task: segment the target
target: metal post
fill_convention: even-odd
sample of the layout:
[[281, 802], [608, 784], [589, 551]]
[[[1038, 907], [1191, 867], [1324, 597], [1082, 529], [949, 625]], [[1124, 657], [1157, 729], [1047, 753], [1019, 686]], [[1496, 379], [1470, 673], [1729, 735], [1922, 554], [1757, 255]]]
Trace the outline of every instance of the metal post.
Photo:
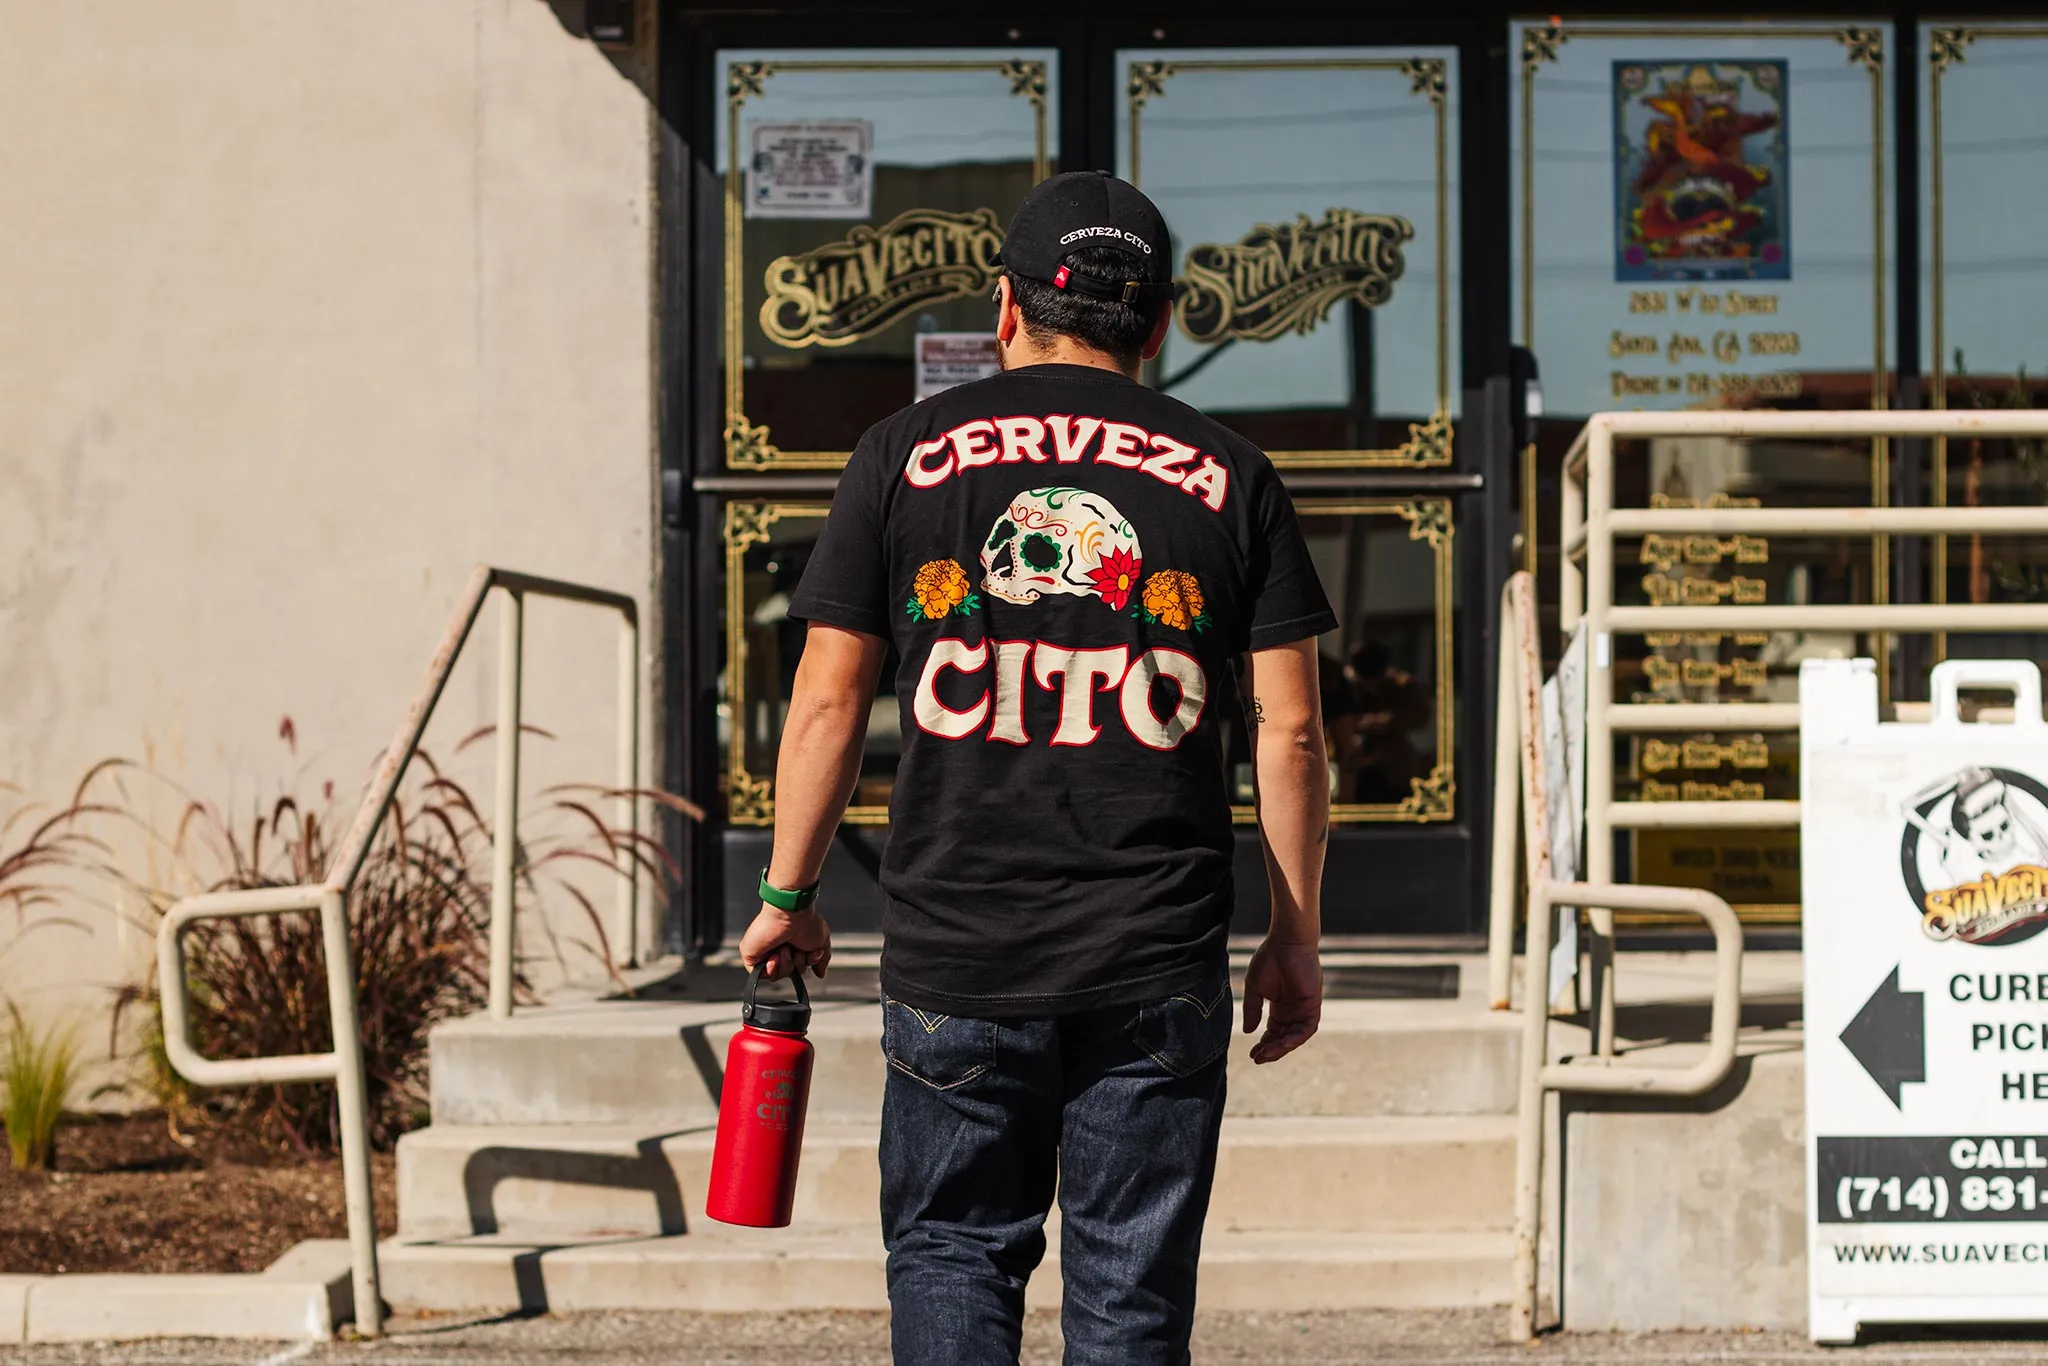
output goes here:
[[489, 1014], [495, 1019], [511, 1017], [513, 984], [521, 715], [523, 595], [517, 588], [506, 587], [501, 605], [496, 752], [496, 777], [492, 896], [489, 949]]
[[[1612, 699], [1612, 645], [1608, 620], [1614, 589], [1613, 545], [1608, 519], [1613, 509], [1613, 434], [1603, 416], [1595, 416], [1587, 426], [1584, 517], [1588, 533], [1584, 592], [1588, 655], [1586, 737], [1586, 881], [1601, 884], [1613, 882], [1613, 837], [1609, 813], [1613, 781], [1613, 741], [1607, 713]], [[1612, 1056], [1615, 1047], [1614, 916], [1611, 909], [1588, 907], [1589, 961], [1596, 1056]]]
[[383, 1318], [370, 1165], [366, 1081], [356, 996], [357, 983], [343, 894], [330, 887], [321, 896], [320, 914], [327, 967], [347, 1223], [351, 1247], [355, 1329], [371, 1338], [381, 1334]]
[[[1536, 1334], [1536, 1234], [1542, 1223], [1542, 1141], [1544, 1134], [1542, 1071], [1550, 1059], [1550, 922], [1555, 909], [1536, 894], [1545, 881], [1530, 855], [1530, 893], [1522, 953], [1522, 1070], [1516, 1091], [1516, 1252], [1507, 1311], [1507, 1334], [1514, 1341], [1527, 1341]], [[1529, 840], [1536, 838], [1535, 821], [1530, 821]], [[1540, 738], [1535, 754], [1543, 754]]]
[[1517, 616], [1513, 610], [1515, 584], [1529, 577], [1526, 571], [1514, 575], [1503, 585], [1499, 618], [1499, 657], [1495, 732], [1494, 789], [1490, 892], [1488, 987], [1491, 1009], [1504, 1011], [1510, 1007], [1517, 874], [1520, 742], [1518, 716], [1519, 659], [1524, 648]]
[[613, 951], [614, 961], [625, 967], [638, 966], [643, 941], [638, 920], [638, 883], [637, 842], [639, 801], [634, 794], [638, 786], [639, 740], [639, 660], [637, 620], [631, 613], [622, 617], [619, 645], [617, 786], [621, 795], [617, 798], [615, 820], [625, 834], [614, 855], [619, 874], [616, 940]]
[[[1544, 1128], [1543, 1071], [1548, 1061], [1549, 975], [1554, 907], [1539, 895], [1550, 883], [1547, 794], [1544, 788], [1546, 763], [1539, 688], [1530, 677], [1518, 677], [1517, 696], [1524, 731], [1518, 748], [1524, 791], [1521, 804], [1529, 890], [1525, 919], [1523, 1029], [1519, 1054], [1518, 1115], [1515, 1203], [1516, 1214], [1510, 1332], [1519, 1341], [1534, 1336]], [[1513, 594], [1517, 618], [1525, 631], [1532, 631], [1537, 620], [1532, 589], [1526, 582]], [[1527, 651], [1518, 656], [1522, 670], [1529, 668]]]
[[1551, 945], [1549, 906], [1538, 909], [1536, 897], [1531, 897], [1525, 932], [1523, 1032], [1520, 1047], [1517, 1112], [1518, 1126], [1515, 1173], [1515, 1220], [1509, 1337], [1516, 1342], [1534, 1338], [1538, 1288], [1538, 1235], [1541, 1213], [1543, 1151], [1545, 1134], [1543, 1071], [1547, 1061], [1548, 1001], [1548, 963]]

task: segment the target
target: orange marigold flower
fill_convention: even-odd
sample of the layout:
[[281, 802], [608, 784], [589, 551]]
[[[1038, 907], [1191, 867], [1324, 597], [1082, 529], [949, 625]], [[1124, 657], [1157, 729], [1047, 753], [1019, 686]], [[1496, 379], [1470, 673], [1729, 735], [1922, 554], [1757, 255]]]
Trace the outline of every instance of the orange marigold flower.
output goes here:
[[926, 620], [937, 620], [957, 609], [970, 613], [975, 603], [971, 601], [971, 583], [961, 564], [952, 560], [940, 560], [927, 563], [918, 570], [914, 578], [912, 607], [921, 611]]
[[1152, 574], [1144, 584], [1141, 599], [1144, 610], [1150, 618], [1176, 629], [1187, 630], [1206, 625], [1204, 598], [1196, 577], [1186, 571], [1164, 570]]

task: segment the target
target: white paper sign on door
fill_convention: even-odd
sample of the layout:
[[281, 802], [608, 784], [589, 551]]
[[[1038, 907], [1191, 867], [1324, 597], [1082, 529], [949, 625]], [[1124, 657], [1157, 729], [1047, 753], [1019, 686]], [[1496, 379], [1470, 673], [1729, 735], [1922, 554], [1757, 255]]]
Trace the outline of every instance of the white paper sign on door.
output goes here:
[[872, 211], [874, 177], [871, 123], [865, 119], [828, 122], [755, 122], [748, 126], [745, 215], [750, 218], [867, 219]]
[[916, 370], [915, 399], [921, 401], [955, 386], [997, 374], [1001, 368], [996, 334], [990, 333], [927, 332], [915, 334], [915, 354]]
[[[2039, 671], [2023, 661], [1952, 661], [1935, 669], [1932, 724], [1880, 724], [1873, 660], [1806, 661], [1800, 679], [1810, 1333], [1819, 1342], [1851, 1341], [1860, 1323], [2048, 1321], [2048, 800], [2048, 725], [2043, 725]], [[2000, 687], [2016, 694], [2014, 724], [1964, 724], [1956, 710], [1959, 687]]]

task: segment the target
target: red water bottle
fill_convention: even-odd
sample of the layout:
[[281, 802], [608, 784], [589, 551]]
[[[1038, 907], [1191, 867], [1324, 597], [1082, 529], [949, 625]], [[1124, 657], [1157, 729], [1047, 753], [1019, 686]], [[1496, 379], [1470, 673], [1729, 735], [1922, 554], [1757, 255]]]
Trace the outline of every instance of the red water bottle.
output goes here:
[[759, 969], [750, 970], [743, 995], [741, 1028], [729, 1041], [706, 1207], [707, 1216], [720, 1222], [755, 1227], [786, 1227], [791, 1221], [815, 1050], [805, 1036], [812, 1012], [800, 973], [792, 978], [796, 991], [795, 1002], [756, 1003]]

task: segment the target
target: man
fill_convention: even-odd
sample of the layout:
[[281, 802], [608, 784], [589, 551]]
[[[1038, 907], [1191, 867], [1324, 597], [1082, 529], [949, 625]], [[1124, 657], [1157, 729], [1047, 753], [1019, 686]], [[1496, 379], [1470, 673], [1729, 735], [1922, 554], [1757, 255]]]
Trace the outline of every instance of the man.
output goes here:
[[897, 1363], [1015, 1363], [1026, 1282], [1045, 1250], [1043, 1223], [1058, 1189], [1067, 1361], [1118, 1366], [1187, 1361], [1199, 1248], [1217, 1151], [1231, 1020], [1226, 934], [1235, 892], [1223, 731], [1243, 672], [1242, 717], [1251, 730], [1273, 919], [1245, 977], [1245, 1031], [1271, 1016], [1251, 1056], [1271, 1063], [1309, 1039], [1320, 1021], [1319, 899], [1329, 780], [1319, 713], [1316, 636], [1335, 627], [1284, 490], [1263, 454], [1203, 414], [1136, 381], [1163, 343], [1173, 300], [1167, 229], [1136, 187], [1101, 173], [1065, 173], [1035, 188], [1011, 223], [995, 297], [1002, 372], [906, 409], [867, 432], [853, 455], [789, 613], [809, 625], [777, 766], [775, 846], [741, 956], [771, 973], [826, 969], [830, 932], [811, 902], [831, 834], [854, 785], [876, 674], [893, 640], [905, 739], [884, 862], [882, 1206]]

